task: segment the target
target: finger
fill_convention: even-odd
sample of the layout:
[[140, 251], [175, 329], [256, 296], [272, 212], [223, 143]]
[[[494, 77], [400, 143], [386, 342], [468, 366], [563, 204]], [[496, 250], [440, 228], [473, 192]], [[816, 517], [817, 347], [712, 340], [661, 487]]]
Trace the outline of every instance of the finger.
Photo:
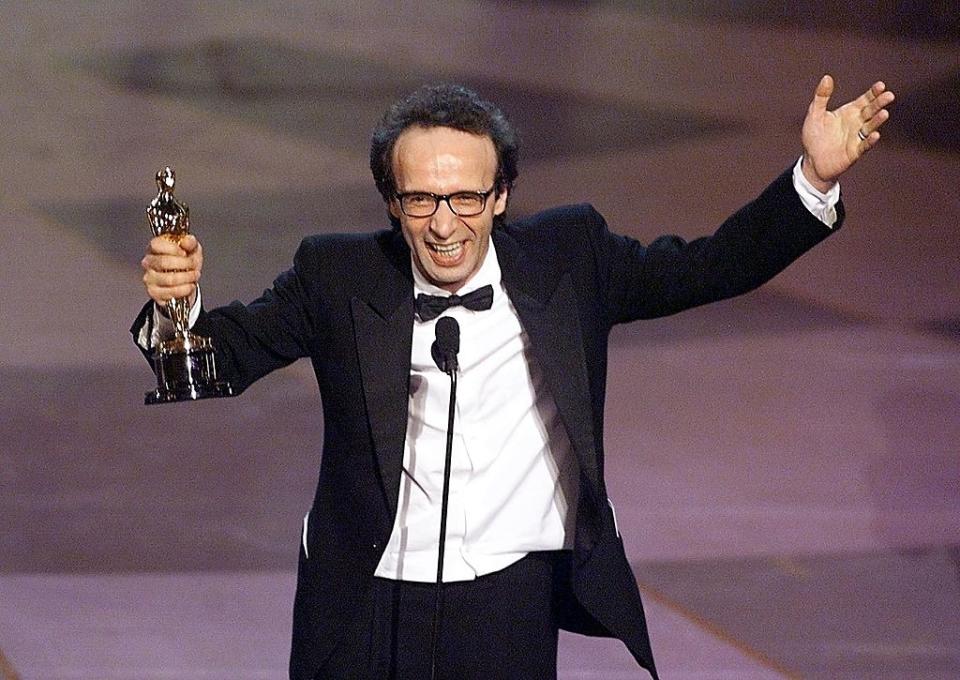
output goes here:
[[201, 244], [197, 240], [196, 244], [196, 248], [190, 253], [190, 257], [193, 261], [196, 268], [198, 269], [202, 268], [203, 260], [203, 249]]
[[162, 305], [172, 299], [183, 298], [188, 299], [193, 295], [196, 288], [195, 284], [184, 284], [180, 286], [169, 287], [147, 286], [147, 292], [151, 299]]
[[895, 99], [894, 93], [889, 91], [884, 91], [874, 99], [861, 110], [861, 116], [863, 120], [867, 120], [873, 117], [890, 105]]
[[166, 298], [178, 297], [192, 293], [197, 284], [194, 277], [186, 273], [154, 273], [144, 274], [143, 281], [145, 287], [152, 297], [160, 296]]
[[186, 255], [186, 252], [181, 248], [177, 242], [170, 239], [163, 235], [159, 235], [151, 239], [148, 245], [147, 254], [168, 255]]
[[862, 109], [868, 106], [884, 92], [886, 88], [885, 84], [881, 81], [877, 81], [866, 91], [856, 99], [853, 102], [854, 105], [859, 107]]
[[195, 271], [169, 271], [163, 272], [151, 270], [144, 273], [143, 277], [143, 282], [147, 287], [162, 288], [168, 288], [181, 286], [196, 283], [200, 277], [199, 272]]
[[196, 265], [194, 258], [177, 255], [163, 255], [149, 254], [141, 260], [141, 266], [146, 270], [153, 270], [158, 272], [185, 271], [200, 269]]
[[858, 148], [861, 155], [864, 154], [873, 148], [880, 141], [880, 133], [877, 131], [873, 131], [864, 139], [859, 143]]
[[872, 117], [861, 125], [860, 131], [864, 136], [868, 136], [872, 132], [877, 130], [881, 126], [890, 118], [890, 112], [884, 109], [879, 111], [876, 115]]
[[178, 244], [185, 252], [189, 254], [195, 251], [199, 246], [199, 242], [195, 236], [190, 233], [179, 240]]
[[190, 261], [190, 267], [198, 270], [202, 268], [203, 259], [202, 246], [198, 240], [193, 235], [186, 235], [180, 242], [181, 249]]
[[834, 90], [834, 82], [832, 78], [829, 74], [825, 74], [820, 80], [815, 91], [813, 99], [810, 105], [811, 112], [826, 112], [828, 102]]

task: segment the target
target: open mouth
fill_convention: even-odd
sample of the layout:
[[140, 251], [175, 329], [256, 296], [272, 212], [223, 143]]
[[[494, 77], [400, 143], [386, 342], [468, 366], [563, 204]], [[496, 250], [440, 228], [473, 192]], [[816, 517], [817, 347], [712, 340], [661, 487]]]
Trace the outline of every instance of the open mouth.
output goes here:
[[455, 242], [457, 243], [447, 244], [425, 243], [429, 251], [434, 262], [440, 265], [451, 265], [458, 264], [464, 254], [464, 242]]

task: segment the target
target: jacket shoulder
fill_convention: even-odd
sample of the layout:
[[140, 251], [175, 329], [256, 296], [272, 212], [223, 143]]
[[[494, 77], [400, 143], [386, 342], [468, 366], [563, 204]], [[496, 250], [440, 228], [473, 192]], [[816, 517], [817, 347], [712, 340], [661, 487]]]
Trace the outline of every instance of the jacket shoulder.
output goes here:
[[326, 271], [345, 272], [360, 270], [377, 260], [377, 255], [383, 256], [394, 247], [397, 235], [393, 230], [385, 229], [374, 232], [346, 233], [310, 235], [302, 239], [294, 257], [294, 268], [299, 269], [304, 268], [308, 270], [322, 269]]
[[605, 221], [601, 215], [590, 203], [580, 203], [555, 207], [530, 215], [521, 217], [503, 226], [503, 231], [517, 241], [521, 246], [537, 248], [540, 252], [567, 251], [571, 249], [581, 250], [595, 241], [599, 234], [607, 230]]
[[529, 215], [523, 216], [507, 224], [504, 228], [509, 231], [521, 232], [553, 227], [561, 229], [574, 227], [581, 228], [587, 225], [603, 222], [603, 218], [597, 210], [588, 202], [554, 207]]
[[328, 257], [355, 250], [375, 247], [381, 241], [392, 234], [392, 230], [386, 229], [374, 232], [323, 234], [308, 235], [302, 239], [297, 251], [298, 255]]

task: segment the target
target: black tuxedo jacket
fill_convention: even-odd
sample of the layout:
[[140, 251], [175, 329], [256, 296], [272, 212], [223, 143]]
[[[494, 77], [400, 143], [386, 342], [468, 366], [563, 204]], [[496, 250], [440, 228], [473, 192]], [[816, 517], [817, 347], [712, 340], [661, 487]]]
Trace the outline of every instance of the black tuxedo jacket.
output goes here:
[[[414, 314], [410, 252], [397, 229], [372, 234], [316, 236], [303, 240], [291, 269], [277, 277], [272, 289], [248, 306], [237, 303], [202, 314], [194, 330], [215, 340], [219, 371], [241, 391], [258, 378], [303, 356], [313, 363], [323, 404], [324, 438], [318, 484], [306, 530], [306, 551], [300, 550], [290, 673], [295, 680], [324, 678], [322, 667], [348, 627], [391, 533], [397, 508], [407, 415], [411, 343]], [[589, 205], [553, 209], [495, 229], [493, 235], [505, 285], [540, 364], [579, 463], [581, 487], [569, 597], [562, 624], [567, 630], [621, 638], [639, 663], [656, 676], [639, 593], [615, 527], [605, 488], [603, 428], [608, 334], [614, 324], [666, 315], [745, 292], [766, 281], [831, 232], [800, 203], [788, 170], [751, 203], [729, 218], [713, 236], [686, 242], [675, 236], [660, 237], [648, 246], [609, 232], [602, 217]]]

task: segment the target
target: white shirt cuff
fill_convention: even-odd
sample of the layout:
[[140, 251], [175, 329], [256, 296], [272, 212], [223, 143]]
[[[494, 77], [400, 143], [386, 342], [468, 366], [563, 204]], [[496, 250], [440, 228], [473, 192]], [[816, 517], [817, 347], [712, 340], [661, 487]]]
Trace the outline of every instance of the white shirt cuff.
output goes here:
[[839, 201], [840, 193], [840, 187], [839, 182], [835, 182], [828, 192], [822, 193], [809, 182], [802, 172], [802, 155], [793, 168], [793, 181], [794, 187], [807, 210], [827, 226], [832, 228], [837, 220], [836, 206]]
[[[146, 349], [151, 349], [157, 346], [160, 342], [172, 338], [176, 332], [173, 321], [160, 311], [160, 307], [155, 303], [153, 309], [152, 321], [141, 328], [137, 340], [138, 345]], [[191, 329], [199, 317], [202, 304], [202, 296], [199, 283], [196, 290], [196, 298], [190, 310], [188, 320]]]

